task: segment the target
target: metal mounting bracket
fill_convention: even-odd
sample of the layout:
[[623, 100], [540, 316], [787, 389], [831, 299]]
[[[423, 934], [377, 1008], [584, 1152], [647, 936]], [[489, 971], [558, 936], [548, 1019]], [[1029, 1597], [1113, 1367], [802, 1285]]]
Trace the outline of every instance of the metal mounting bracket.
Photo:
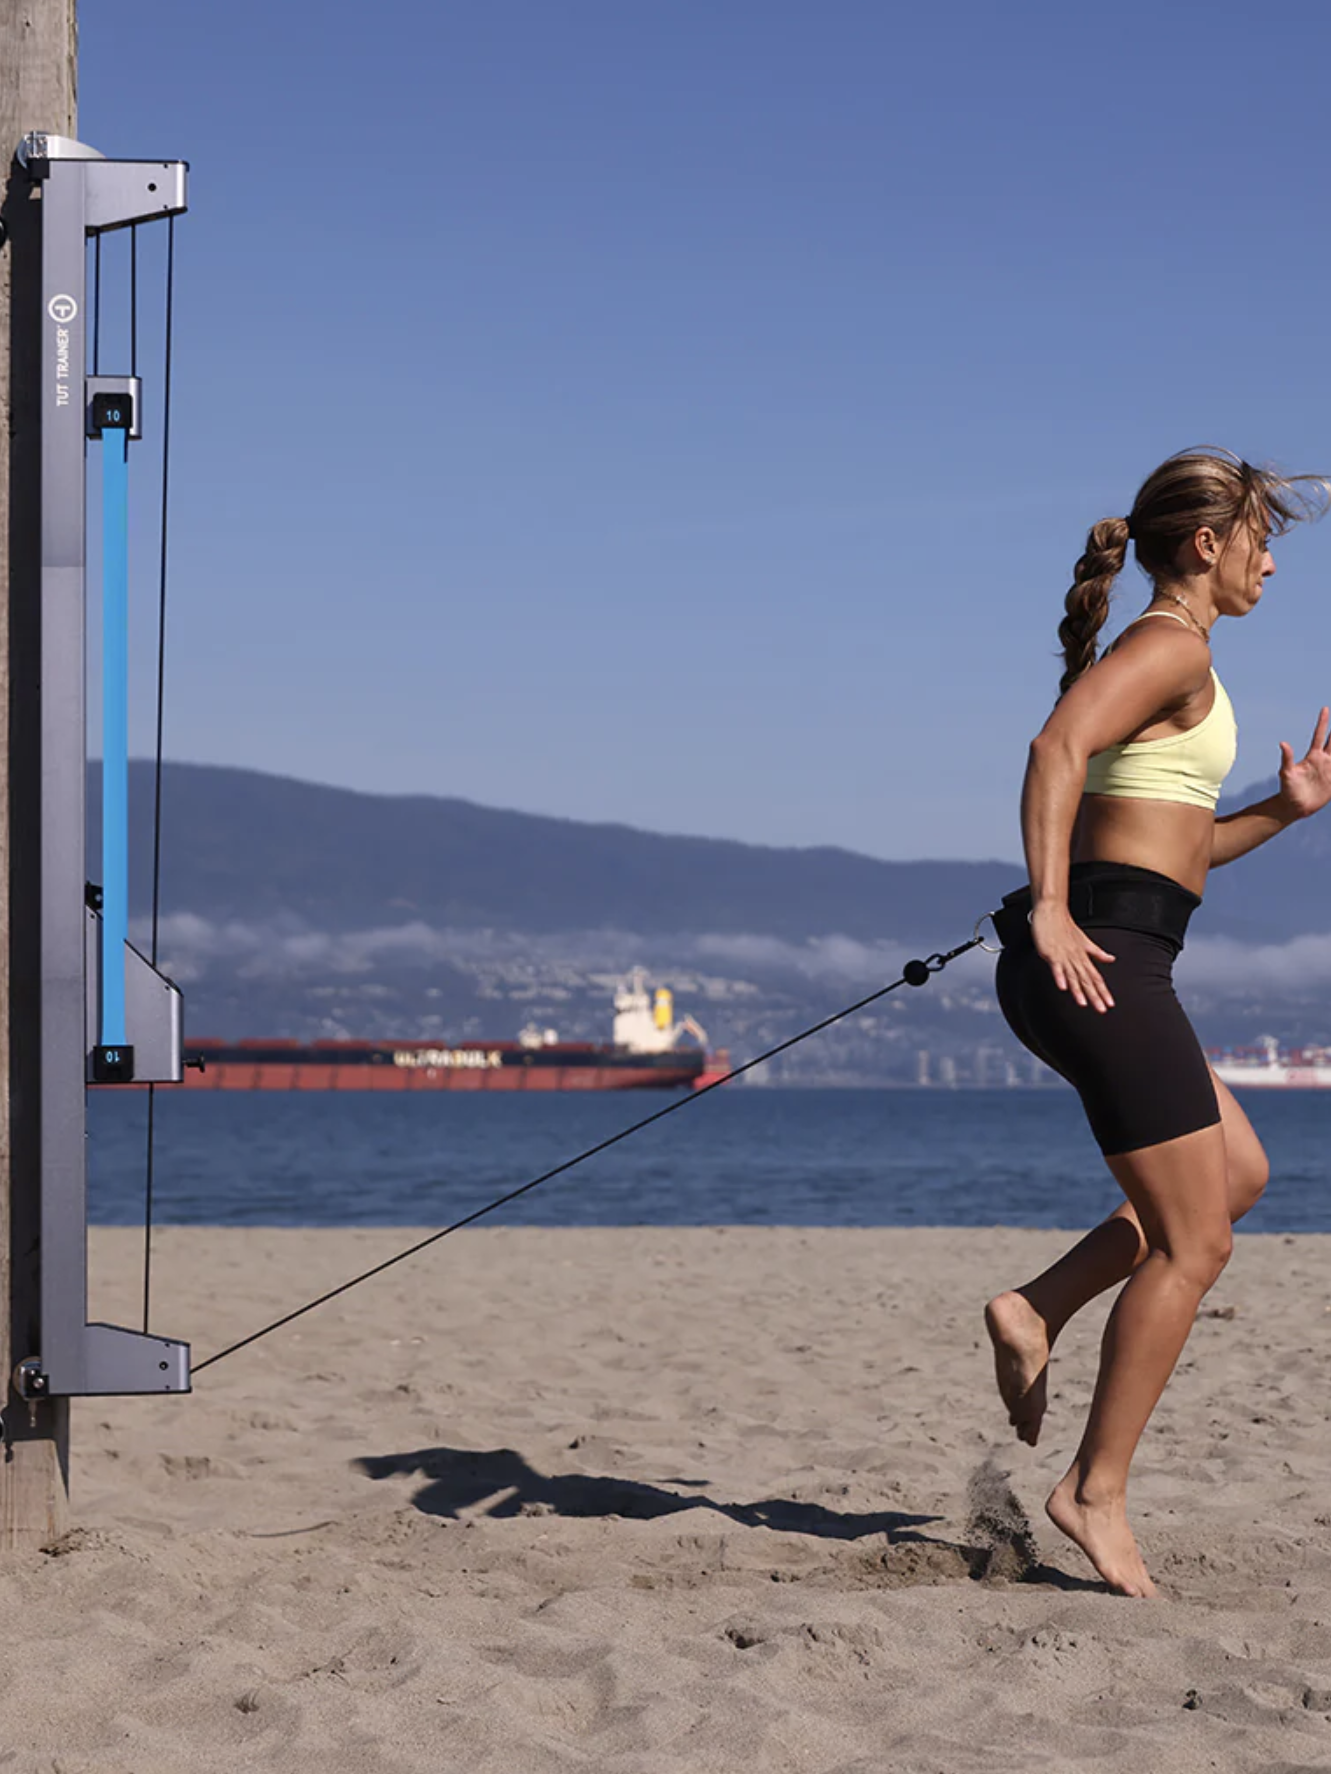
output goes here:
[[[134, 377], [86, 377], [86, 243], [91, 236], [181, 213], [186, 209], [187, 166], [183, 161], [115, 161], [72, 139], [38, 132], [26, 137], [17, 155], [40, 193], [41, 489], [41, 562], [40, 1125], [41, 1225], [40, 1355], [19, 1366], [25, 1397], [182, 1392], [190, 1389], [189, 1348], [184, 1342], [87, 1320], [86, 1086], [96, 1049], [111, 1047], [135, 1081], [181, 1077], [180, 993], [120, 938], [125, 912], [124, 882], [107, 883], [114, 955], [124, 954], [124, 969], [98, 958], [98, 915], [88, 909], [85, 849], [86, 455], [90, 425], [104, 452], [116, 451], [116, 494], [123, 504], [128, 446], [140, 433], [141, 392]], [[98, 1024], [109, 1002], [117, 1024], [110, 1035]], [[124, 645], [122, 618], [115, 642]]]

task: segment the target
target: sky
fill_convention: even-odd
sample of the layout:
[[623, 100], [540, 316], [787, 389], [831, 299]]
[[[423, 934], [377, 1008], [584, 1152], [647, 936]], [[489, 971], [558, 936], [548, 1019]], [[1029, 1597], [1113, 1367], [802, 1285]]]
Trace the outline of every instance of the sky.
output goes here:
[[[558, 816], [781, 845], [838, 845], [888, 859], [1019, 859], [1018, 799], [1027, 746], [1057, 692], [1056, 628], [1088, 526], [1128, 509], [1140, 480], [1175, 449], [1215, 443], [1294, 472], [1331, 472], [1327, 323], [1331, 257], [1319, 183], [1331, 129], [1324, 93], [1331, 8], [1299, 0], [1259, 17], [1250, 5], [905, 4], [872, 0], [379, 0], [379, 4], [85, 0], [80, 10], [80, 137], [109, 156], [188, 159], [191, 205], [176, 234], [165, 752], [173, 759], [235, 765], [378, 793], [432, 793]], [[1235, 787], [1273, 774], [1281, 738], [1303, 750], [1331, 686], [1331, 522], [1277, 543], [1278, 572], [1256, 614], [1218, 628], [1214, 656], [1240, 717]], [[149, 431], [134, 466], [134, 752], [151, 751], [163, 227], [141, 230], [139, 303]], [[103, 369], [112, 371], [125, 260], [123, 236], [105, 244]], [[1130, 568], [1109, 633], [1145, 604], [1145, 584]]]

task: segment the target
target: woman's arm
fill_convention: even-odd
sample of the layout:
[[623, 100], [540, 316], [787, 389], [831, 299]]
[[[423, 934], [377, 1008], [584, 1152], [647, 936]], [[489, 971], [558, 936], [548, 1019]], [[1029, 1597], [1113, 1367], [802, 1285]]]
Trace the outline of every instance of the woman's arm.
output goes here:
[[1211, 868], [1222, 866], [1261, 845], [1291, 824], [1324, 808], [1331, 798], [1331, 708], [1321, 708], [1310, 747], [1305, 757], [1296, 763], [1291, 745], [1281, 741], [1280, 787], [1277, 793], [1250, 807], [1216, 818], [1210, 863]]
[[1072, 686], [1061, 699], [1031, 746], [1022, 795], [1022, 834], [1032, 893], [1031, 931], [1037, 951], [1050, 967], [1059, 990], [1070, 990], [1076, 1002], [1102, 1011], [1112, 1008], [1113, 1000], [1096, 964], [1114, 959], [1074, 923], [1067, 904], [1072, 832], [1084, 789], [1088, 761], [1095, 753], [1124, 740], [1165, 713], [1183, 705], [1209, 678], [1209, 651], [1198, 637], [1164, 634], [1136, 630]]
[[1266, 842], [1302, 816], [1288, 807], [1279, 793], [1247, 808], [1216, 818], [1209, 868], [1214, 869], [1234, 860]]
[[1021, 798], [1022, 836], [1034, 908], [1046, 903], [1066, 905], [1067, 899], [1072, 833], [1085, 782], [1089, 753], [1085, 751], [1075, 732], [1066, 731], [1052, 719], [1030, 745]]

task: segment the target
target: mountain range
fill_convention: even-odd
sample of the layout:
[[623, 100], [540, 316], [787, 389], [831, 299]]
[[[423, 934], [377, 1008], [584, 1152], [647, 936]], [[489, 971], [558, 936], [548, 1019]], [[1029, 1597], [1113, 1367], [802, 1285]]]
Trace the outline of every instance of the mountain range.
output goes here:
[[[216, 920], [292, 920], [337, 933], [421, 921], [435, 928], [551, 933], [607, 929], [760, 934], [793, 941], [836, 934], [863, 942], [894, 938], [948, 945], [1025, 876], [1021, 864], [998, 861], [885, 861], [836, 847], [785, 848], [653, 832], [489, 808], [455, 797], [375, 795], [232, 768], [169, 762], [162, 776], [162, 907]], [[1330, 812], [1324, 821], [1308, 821], [1214, 876], [1207, 886], [1206, 933], [1269, 944], [1331, 929], [1331, 912], [1322, 876], [1331, 857]], [[130, 765], [131, 912], [146, 916], [151, 898], [153, 775], [149, 762]], [[100, 772], [94, 764], [89, 781], [90, 856], [99, 844]], [[1269, 781], [1222, 802], [1221, 813], [1274, 792]]]
[[[455, 797], [373, 795], [227, 767], [168, 763], [162, 773], [160, 965], [186, 989], [187, 1027], [198, 1034], [510, 1039], [528, 1019], [570, 1038], [607, 1039], [614, 980], [634, 964], [675, 987], [680, 1006], [702, 1019], [715, 1043], [752, 1053], [897, 975], [905, 958], [957, 946], [1025, 873], [1016, 861], [886, 861], [834, 847], [785, 848], [658, 833], [489, 808]], [[1180, 966], [1180, 989], [1208, 1043], [1244, 1042], [1265, 1029], [1291, 1041], [1331, 1037], [1331, 919], [1321, 882], [1331, 851], [1331, 815], [1299, 825], [1213, 877]], [[970, 953], [926, 992], [899, 993], [794, 1054], [774, 1075], [808, 1080], [907, 1081], [921, 1070], [920, 1052], [951, 1056], [963, 1076], [987, 1076], [998, 1053], [1016, 1053], [993, 1003], [990, 956]], [[151, 764], [131, 764], [131, 911], [136, 942], [149, 946], [154, 787]], [[100, 782], [96, 765], [89, 778], [89, 858], [97, 856]], [[1259, 782], [1220, 810], [1263, 798], [1275, 785]]]

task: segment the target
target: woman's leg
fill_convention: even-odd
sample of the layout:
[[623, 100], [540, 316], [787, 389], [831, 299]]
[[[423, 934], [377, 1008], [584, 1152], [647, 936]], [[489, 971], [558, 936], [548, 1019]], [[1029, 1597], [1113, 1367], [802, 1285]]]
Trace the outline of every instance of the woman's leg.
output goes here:
[[1122, 1593], [1141, 1597], [1155, 1593], [1127, 1522], [1126, 1497], [1129, 1466], [1141, 1434], [1180, 1355], [1202, 1299], [1226, 1266], [1232, 1247], [1224, 1135], [1221, 1126], [1213, 1126], [1107, 1161], [1138, 1216], [1149, 1250], [1124, 1287], [1105, 1326], [1099, 1375], [1085, 1432], [1069, 1471], [1046, 1504], [1052, 1521], [1081, 1547], [1105, 1581]]
[[[1148, 1246], [1135, 1210], [1127, 1201], [1047, 1270], [1020, 1288], [1000, 1294], [986, 1307], [986, 1323], [994, 1349], [998, 1386], [1020, 1440], [1035, 1446], [1046, 1406], [1048, 1360], [1057, 1337], [1074, 1314], [1099, 1294], [1125, 1280], [1146, 1257]], [[1260, 1198], [1269, 1174], [1269, 1162], [1251, 1123], [1229, 1088], [1212, 1073], [1224, 1137], [1228, 1210], [1231, 1223], [1237, 1222]]]

